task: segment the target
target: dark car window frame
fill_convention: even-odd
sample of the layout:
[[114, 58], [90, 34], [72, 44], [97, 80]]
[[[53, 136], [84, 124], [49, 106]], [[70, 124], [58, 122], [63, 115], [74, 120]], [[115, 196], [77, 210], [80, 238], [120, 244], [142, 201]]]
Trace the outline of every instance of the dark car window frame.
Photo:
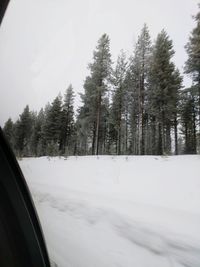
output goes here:
[[[50, 263], [42, 230], [32, 198], [24, 177], [13, 152], [5, 137], [0, 126], [0, 267], [36, 267], [50, 267]], [[0, 25], [1, 25], [6, 9], [9, 3], [9, 0], [2, 0], [0, 3]]]

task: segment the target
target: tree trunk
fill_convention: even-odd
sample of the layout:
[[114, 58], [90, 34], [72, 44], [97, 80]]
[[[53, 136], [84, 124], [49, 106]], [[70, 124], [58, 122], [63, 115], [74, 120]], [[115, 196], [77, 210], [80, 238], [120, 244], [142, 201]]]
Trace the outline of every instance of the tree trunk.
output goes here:
[[120, 155], [121, 155], [121, 104], [120, 102], [119, 109], [118, 120], [118, 124], [117, 129], [118, 127], [117, 136], [118, 134], [117, 139], [117, 154]]
[[166, 137], [165, 150], [164, 150], [166, 154], [171, 154], [171, 129], [170, 122], [167, 122], [166, 127]]
[[162, 133], [162, 126], [160, 121], [158, 124], [158, 147], [157, 154], [159, 155], [163, 155], [163, 139], [162, 136], [163, 138]]
[[150, 154], [153, 154], [154, 155], [158, 153], [157, 151], [156, 144], [156, 121], [155, 116], [153, 116], [152, 121], [151, 132], [151, 136], [150, 141], [152, 138], [152, 144], [150, 150]]
[[[197, 142], [199, 143], [197, 143], [198, 147], [198, 153], [200, 153], [200, 79], [199, 77], [198, 90], [199, 88], [198, 92], [199, 96], [198, 97], [199, 111], [198, 109], [199, 113], [198, 116], [199, 114], [199, 123], [198, 128], [199, 126], [198, 132], [198, 136], [197, 134], [198, 138]], [[199, 76], [200, 78], [200, 73]]]
[[[200, 133], [200, 79], [199, 77], [198, 88], [198, 100], [199, 110], [198, 108], [199, 114], [198, 113], [199, 116], [199, 135]], [[200, 77], [200, 74], [199, 75]]]
[[188, 126], [186, 121], [185, 123], [185, 149], [184, 150], [186, 151], [183, 151], [187, 154], [189, 149], [187, 148], [189, 148], [188, 135]]
[[121, 124], [119, 124], [118, 127], [119, 127], [118, 130], [117, 145], [117, 155], [121, 155]]
[[94, 121], [93, 127], [93, 131], [92, 144], [92, 155], [95, 155], [95, 148], [96, 134], [96, 126]]
[[144, 155], [145, 151], [145, 131], [144, 133], [145, 122], [144, 105], [144, 57], [143, 60], [142, 72], [141, 83], [141, 149], [140, 154], [143, 155]]
[[141, 142], [142, 126], [142, 114], [141, 99], [141, 77], [139, 77], [139, 81], [138, 96], [138, 141], [137, 139], [138, 145], [138, 149], [137, 154], [140, 155], [141, 155]]
[[197, 153], [197, 149], [196, 134], [196, 114], [194, 104], [193, 105], [193, 136], [192, 140], [193, 138], [192, 143], [192, 154], [196, 154]]
[[128, 117], [127, 112], [126, 110], [125, 117], [125, 154], [129, 153], [128, 152]]
[[95, 154], [98, 155], [99, 153], [99, 138], [100, 122], [101, 106], [101, 87], [99, 87], [98, 90], [98, 94], [97, 109], [97, 116], [96, 131], [96, 150]]
[[177, 117], [175, 117], [174, 122], [174, 133], [175, 147], [175, 155], [178, 155], [179, 151], [178, 153], [178, 140], [177, 125]]

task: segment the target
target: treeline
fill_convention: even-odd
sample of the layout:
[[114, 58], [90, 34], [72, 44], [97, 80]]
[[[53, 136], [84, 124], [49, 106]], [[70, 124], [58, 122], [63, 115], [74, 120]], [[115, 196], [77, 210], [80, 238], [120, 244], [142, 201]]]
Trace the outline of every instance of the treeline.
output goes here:
[[114, 67], [111, 59], [110, 42], [108, 34], [103, 34], [99, 40], [93, 55], [93, 60], [89, 66], [89, 73], [84, 82], [84, 92], [81, 96], [82, 105], [74, 115], [74, 94], [72, 84], [68, 88], [64, 96], [58, 95], [51, 104], [47, 104], [39, 113], [30, 111], [28, 105], [14, 124], [10, 118], [5, 124], [4, 131], [17, 156], [72, 155], [124, 154], [137, 155], [194, 154], [198, 152], [200, 148], [200, 31], [200, 12], [195, 17], [196, 25], [186, 46], [186, 50], [188, 54], [188, 59], [185, 64], [185, 73], [190, 74], [193, 81], [193, 86], [189, 88], [183, 88], [181, 75], [172, 60], [174, 53], [172, 41], [164, 29], [159, 33], [154, 43], [152, 43], [147, 25], [144, 26], [139, 36], [132, 56], [128, 59], [122, 50]]

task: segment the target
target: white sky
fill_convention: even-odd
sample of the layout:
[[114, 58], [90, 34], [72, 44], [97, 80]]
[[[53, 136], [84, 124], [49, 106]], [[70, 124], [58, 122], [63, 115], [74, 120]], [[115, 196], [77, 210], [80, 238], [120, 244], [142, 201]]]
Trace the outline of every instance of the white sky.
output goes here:
[[[198, 11], [198, 0], [81, 0], [11, 0], [10, 4], [0, 30], [0, 126], [10, 117], [15, 121], [27, 103], [31, 109], [38, 110], [57, 96], [59, 92], [64, 93], [70, 82], [77, 93], [82, 91], [83, 83], [88, 71], [87, 66], [92, 59], [92, 54], [98, 39], [103, 33], [107, 33], [111, 40], [111, 51], [114, 61], [122, 48], [130, 54], [145, 21], [147, 23], [153, 40], [164, 27], [173, 41], [176, 54], [173, 60], [182, 72], [184, 63], [187, 58], [184, 47], [188, 40], [189, 35], [195, 24], [192, 18]], [[190, 85], [190, 80], [185, 78], [184, 85]], [[76, 105], [80, 102], [77, 96]]]

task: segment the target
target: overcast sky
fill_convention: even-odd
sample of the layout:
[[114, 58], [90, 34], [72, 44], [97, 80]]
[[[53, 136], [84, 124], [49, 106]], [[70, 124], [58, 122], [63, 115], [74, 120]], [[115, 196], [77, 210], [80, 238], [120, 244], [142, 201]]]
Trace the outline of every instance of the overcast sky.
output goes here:
[[[153, 40], [164, 27], [173, 41], [176, 54], [174, 60], [182, 73], [184, 63], [187, 58], [184, 47], [195, 24], [191, 16], [198, 12], [198, 0], [75, 0], [11, 0], [10, 4], [0, 30], [0, 126], [10, 117], [15, 121], [27, 103], [31, 109], [38, 110], [57, 96], [60, 91], [63, 95], [70, 82], [73, 86], [76, 93], [81, 92], [84, 79], [88, 71], [87, 66], [92, 59], [92, 53], [100, 36], [106, 32], [110, 37], [113, 60], [114, 61], [122, 48], [129, 54], [133, 51], [134, 46], [143, 24], [147, 23]], [[185, 78], [184, 83], [190, 86], [190, 80]], [[77, 97], [76, 105], [80, 102]]]

